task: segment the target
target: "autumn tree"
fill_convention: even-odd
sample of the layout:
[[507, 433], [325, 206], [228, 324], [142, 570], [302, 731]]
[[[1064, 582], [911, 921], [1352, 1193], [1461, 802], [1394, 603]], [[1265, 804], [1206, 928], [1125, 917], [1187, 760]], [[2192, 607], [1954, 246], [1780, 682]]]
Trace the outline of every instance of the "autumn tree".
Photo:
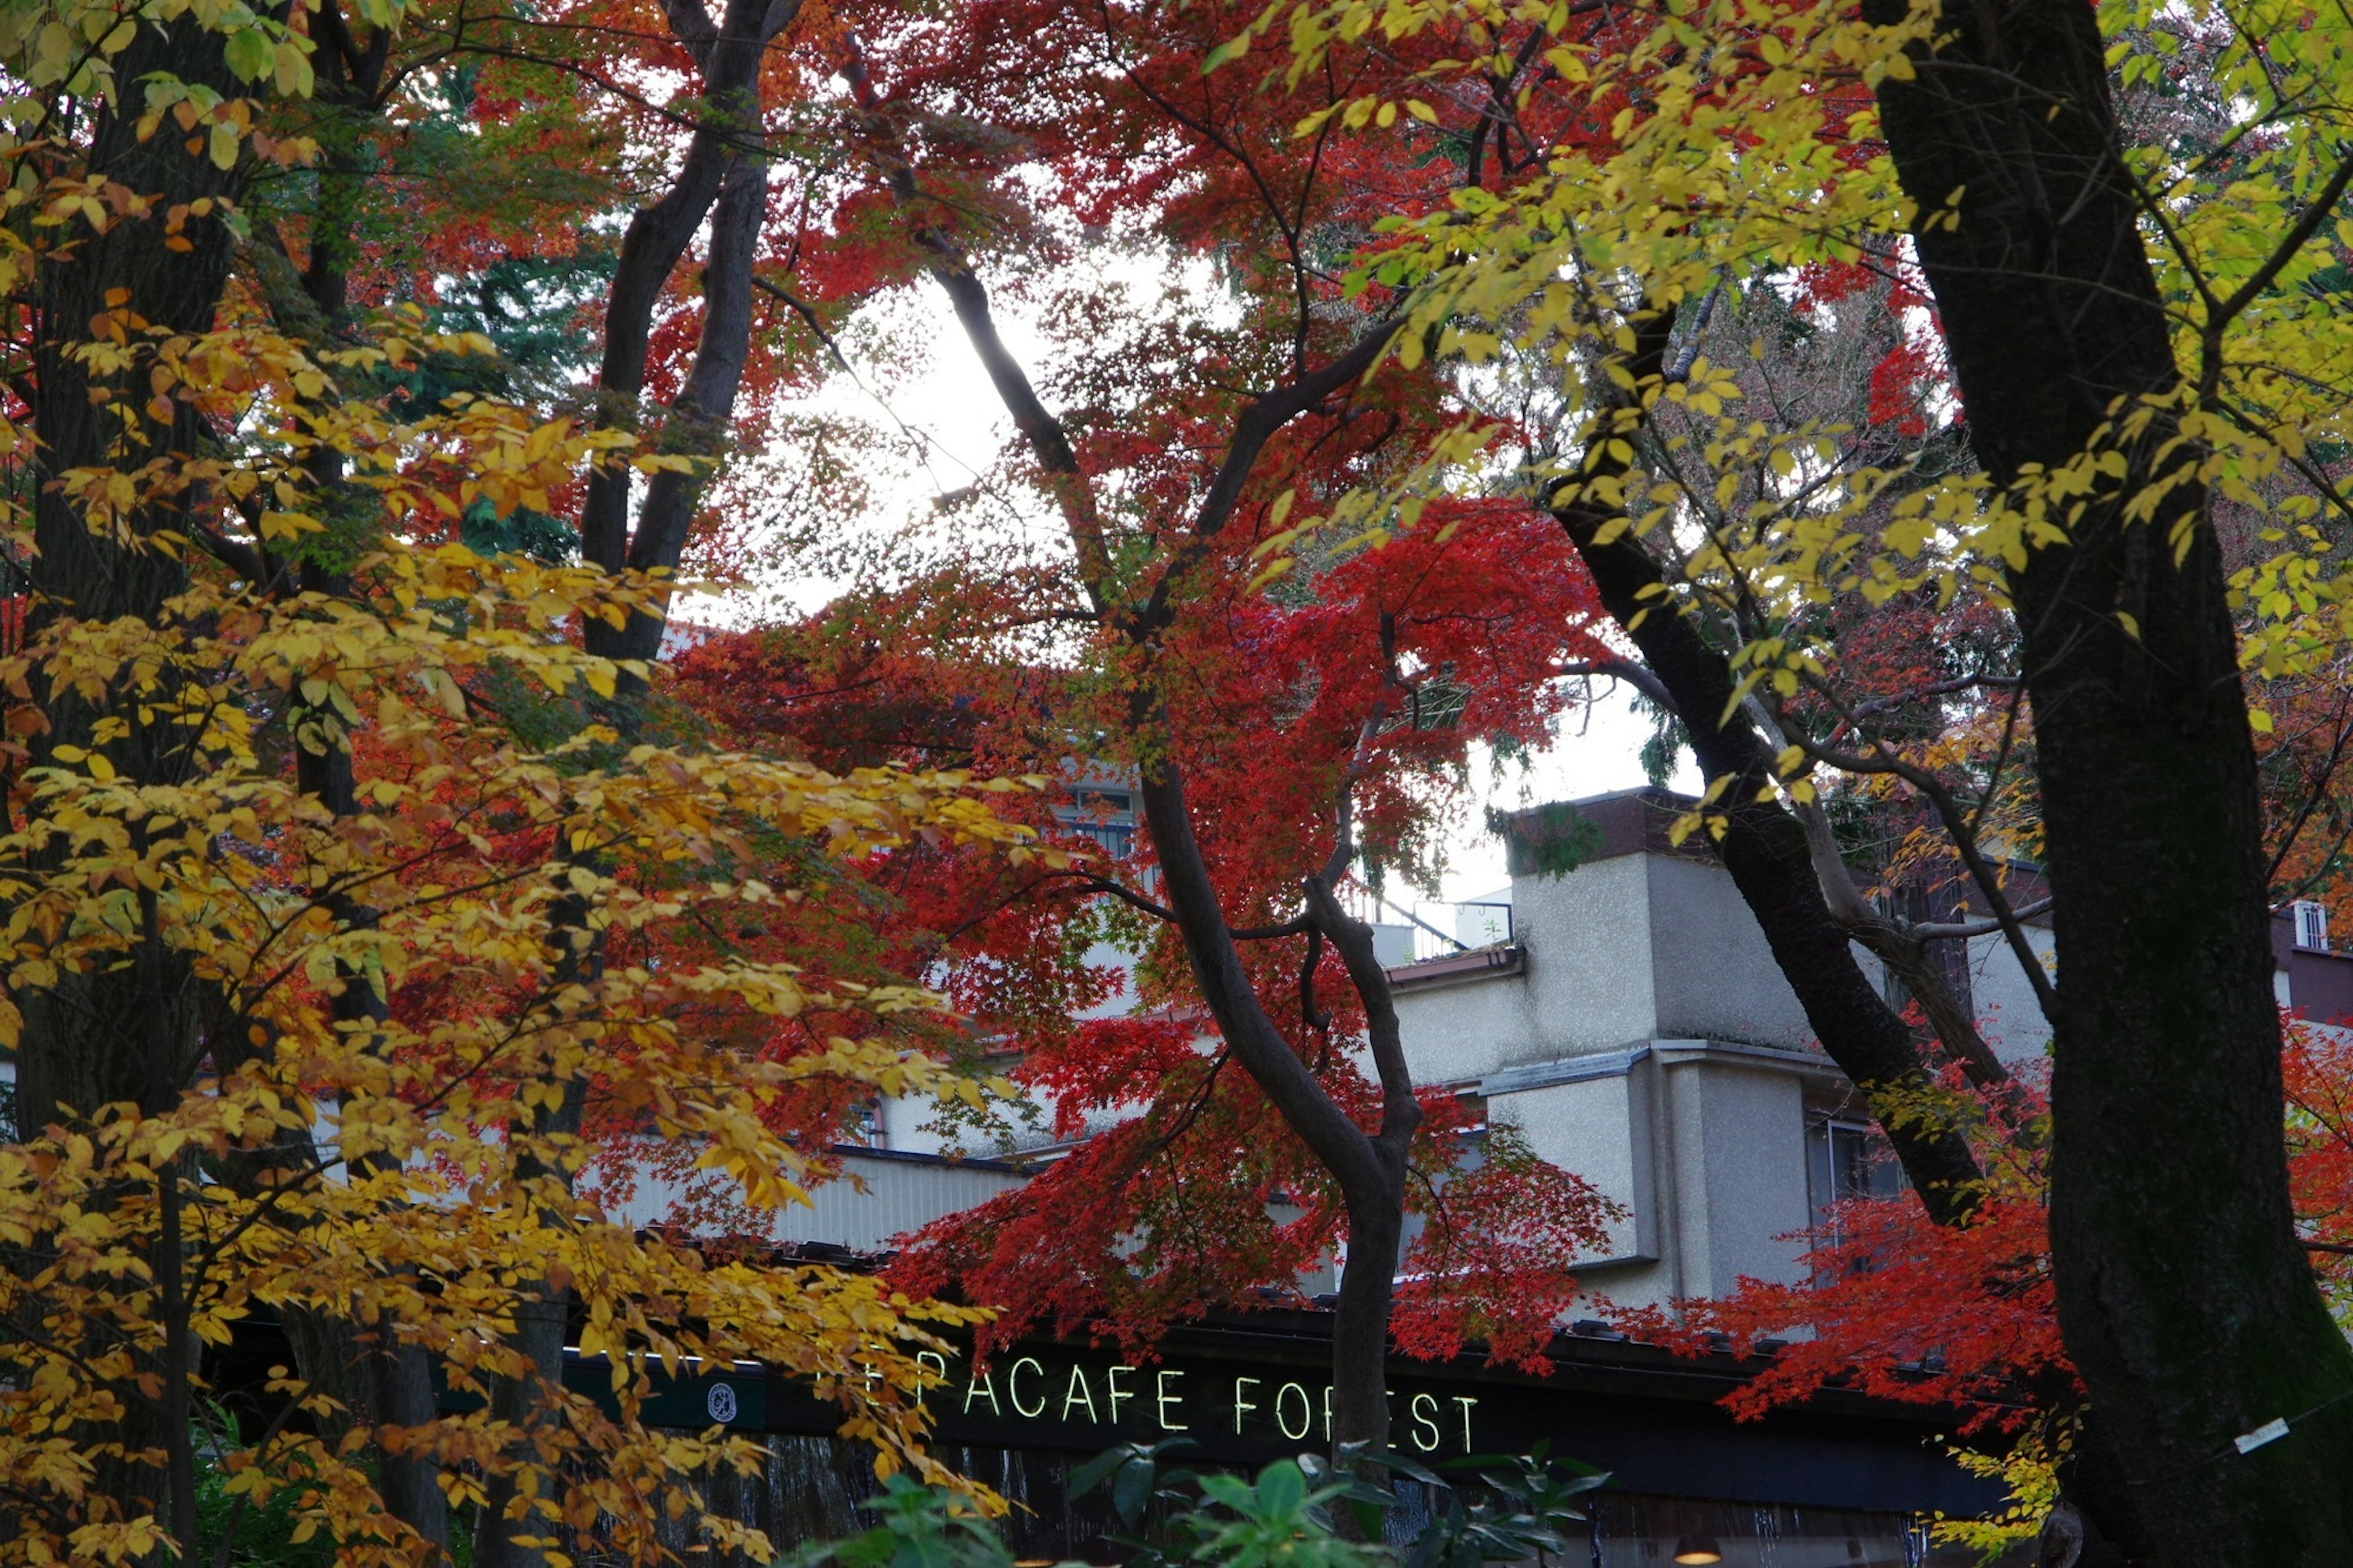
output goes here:
[[[2345, 1469], [2342, 1430], [2320, 1415], [2353, 1375], [2292, 1224], [2280, 1136], [2279, 1036], [2270, 989], [2268, 869], [2242, 657], [2269, 675], [2333, 657], [2335, 594], [2315, 528], [2340, 504], [2324, 447], [2336, 435], [2335, 367], [2327, 238], [2348, 175], [2334, 154], [2343, 34], [2318, 14], [2174, 16], [2107, 6], [1959, 16], [1941, 32], [1901, 10], [1658, 13], [1633, 43], [1586, 38], [1551, 16], [1434, 6], [1373, 15], [1344, 6], [1285, 10], [1311, 70], [1327, 42], [1511, 20], [1546, 34], [1535, 54], [1612, 115], [1620, 146], [1554, 157], [1518, 201], [1466, 200], [1398, 232], [1369, 276], [1420, 284], [1436, 346], [1493, 359], [1496, 331], [1560, 369], [1565, 414], [1530, 471], [1690, 731], [1713, 791], [1701, 816], [1768, 930], [1820, 928], [1802, 833], [1815, 765], [1886, 766], [1795, 721], [1810, 692], [1836, 723], [1817, 607], [1831, 596], [1981, 588], [2013, 619], [2032, 727], [2035, 814], [2057, 939], [2052, 1210], [2060, 1321], [2087, 1387], [2086, 1437], [2072, 1482], [2114, 1548], [2143, 1560], [2325, 1561], [2345, 1521], [2317, 1499]], [[1721, 279], [1764, 288], [1812, 261], [1853, 262], [1899, 229], [1919, 258], [1970, 459], [1942, 473], [1844, 458], [1838, 427], [1767, 422], [1736, 406], [1737, 380], [1676, 352]], [[2116, 116], [2110, 79], [2169, 76], [2187, 24], [2231, 120], [2218, 147], [2188, 154], [2132, 141]], [[2260, 562], [2230, 575], [2221, 535], [2242, 506], [2271, 530]], [[2179, 1268], [2182, 1234], [2214, 1239], [2211, 1267]], [[1842, 968], [1782, 952], [1793, 986]], [[2236, 1443], [2284, 1418], [2299, 1446]], [[1778, 901], [1757, 868], [1779, 844]]]
[[[1271, 600], [1256, 593], [1257, 547], [1303, 490], [1387, 471], [1443, 418], [1433, 384], [1356, 384], [1398, 330], [1392, 311], [1349, 302], [1324, 268], [1337, 237], [1362, 230], [1370, 166], [1337, 166], [1289, 134], [1302, 108], [1201, 68], [1243, 14], [1220, 8], [983, 6], [950, 18], [869, 17], [843, 61], [871, 184], [834, 220], [844, 235], [894, 237], [904, 268], [940, 291], [1019, 437], [1006, 474], [1045, 502], [1059, 538], [1026, 559], [962, 538], [801, 626], [706, 643], [682, 661], [691, 700], [738, 723], [844, 737], [844, 753], [952, 758], [1044, 773], [1131, 773], [1145, 826], [1134, 858], [1097, 858], [1079, 875], [986, 880], [957, 902], [913, 882], [959, 995], [1082, 1147], [1002, 1201], [934, 1226], [902, 1267], [1008, 1308], [992, 1336], [1035, 1321], [1142, 1342], [1174, 1315], [1283, 1289], [1345, 1237], [1334, 1346], [1335, 1442], [1382, 1442], [1388, 1426], [1381, 1368], [1392, 1337], [1429, 1353], [1476, 1338], [1532, 1362], [1575, 1292], [1566, 1262], [1594, 1239], [1599, 1209], [1589, 1192], [1497, 1133], [1478, 1173], [1457, 1172], [1459, 1107], [1410, 1081], [1370, 927], [1346, 906], [1347, 883], [1412, 873], [1472, 738], [1540, 736], [1566, 700], [1556, 676], [1602, 650], [1582, 632], [1593, 608], [1568, 553], [1544, 520], [1517, 506], [1442, 508], [1413, 551], [1337, 550]], [[1019, 361], [997, 326], [992, 263], [1059, 255], [1073, 223], [1127, 225], [1176, 266], [1207, 264], [1250, 305], [1240, 327], [1218, 321], [1202, 300], [1124, 298], [1113, 287], [1067, 295], [1071, 358], [1049, 377]], [[1067, 964], [1073, 922], [1139, 954], [1138, 986], [1159, 1016], [1090, 1022], [1012, 1001], [995, 976]], [[1055, 183], [1031, 198], [1018, 168], [1042, 161]]]
[[[442, 142], [444, 187], [468, 195], [422, 240], [414, 224], [387, 237], [388, 190], [449, 130], [450, 98], [511, 65], [550, 113], [524, 119], [547, 139], [577, 135], [571, 82], [715, 143], [675, 205], [709, 207], [731, 170], [759, 166], [757, 93], [790, 8], [679, 13], [652, 58], [585, 48], [650, 35], [608, 18], [563, 49], [517, 47], [535, 19], [329, 6], [260, 18], [242, 9], [35, 7], [7, 30], [10, 552], [26, 590], [6, 655], [5, 1001], [0, 1020], [19, 1071], [13, 1141], [0, 1146], [0, 1552], [13, 1561], [145, 1561], [195, 1550], [204, 1352], [260, 1314], [295, 1341], [269, 1393], [281, 1413], [228, 1439], [229, 1486], [242, 1500], [290, 1491], [343, 1561], [430, 1561], [448, 1550], [451, 1505], [471, 1510], [480, 1562], [546, 1553], [560, 1538], [656, 1561], [681, 1506], [708, 1544], [765, 1548], [700, 1503], [713, 1470], [758, 1462], [737, 1441], [649, 1433], [639, 1417], [649, 1380], [683, 1361], [752, 1356], [805, 1375], [843, 1403], [847, 1432], [934, 1474], [911, 1399], [925, 1322], [969, 1316], [826, 1270], [763, 1270], [632, 1234], [582, 1199], [580, 1117], [586, 1104], [691, 1146], [755, 1209], [795, 1198], [805, 1168], [777, 1107], [945, 1084], [902, 1019], [937, 1006], [908, 985], [826, 973], [821, 954], [723, 950], [682, 965], [644, 962], [646, 933], [683, 921], [732, 930], [756, 921], [789, 890], [778, 862], [849, 865], [912, 838], [1007, 847], [1029, 837], [986, 803], [1008, 792], [894, 767], [837, 773], [631, 734], [630, 696], [668, 604], [679, 529], [634, 558], [606, 526], [586, 564], [487, 547], [546, 534], [584, 481], [671, 497], [639, 521], [659, 522], [705, 475], [741, 368], [743, 311], [704, 310], [690, 430], [639, 443], [632, 384], [588, 419], [512, 396], [548, 390], [485, 333], [436, 331], [437, 240], [535, 232], [529, 181], [488, 155], [497, 134]], [[724, 1057], [681, 1021], [815, 1017], [834, 1023], [757, 1064]], [[721, 75], [681, 113], [627, 90], [675, 50]], [[553, 1374], [567, 1312], [610, 1366], [611, 1405]], [[663, 295], [700, 213], [626, 277]], [[537, 221], [560, 230], [611, 201], [568, 182]], [[729, 185], [743, 226], [758, 226], [753, 175]]]

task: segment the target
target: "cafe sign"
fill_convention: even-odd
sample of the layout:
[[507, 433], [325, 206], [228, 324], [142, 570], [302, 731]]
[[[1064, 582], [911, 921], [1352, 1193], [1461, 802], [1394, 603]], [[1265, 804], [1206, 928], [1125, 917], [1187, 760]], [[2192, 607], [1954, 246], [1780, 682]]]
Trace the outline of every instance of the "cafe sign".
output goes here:
[[[1093, 1452], [1118, 1443], [1180, 1438], [1208, 1456], [1243, 1460], [1329, 1446], [1334, 1398], [1328, 1370], [1318, 1365], [1184, 1355], [1145, 1363], [1082, 1347], [1034, 1342], [1000, 1351], [983, 1363], [965, 1352], [919, 1352], [916, 1358], [929, 1376], [918, 1397], [937, 1442]], [[691, 1363], [677, 1373], [654, 1371], [643, 1414], [649, 1425], [825, 1434], [839, 1426], [839, 1407], [750, 1363], [714, 1372]], [[1390, 1380], [1391, 1441], [1403, 1450], [1433, 1459], [1494, 1451], [1488, 1390], [1408, 1376]], [[567, 1363], [567, 1385], [609, 1402], [610, 1373], [599, 1357]]]

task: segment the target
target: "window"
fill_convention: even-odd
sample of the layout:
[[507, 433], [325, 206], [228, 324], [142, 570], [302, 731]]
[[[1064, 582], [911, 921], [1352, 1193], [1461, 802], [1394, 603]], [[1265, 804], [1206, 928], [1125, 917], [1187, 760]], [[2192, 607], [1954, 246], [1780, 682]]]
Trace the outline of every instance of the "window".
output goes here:
[[1135, 835], [1133, 792], [1123, 789], [1103, 789], [1082, 786], [1072, 790], [1071, 805], [1055, 812], [1059, 820], [1067, 830], [1093, 841], [1107, 856], [1124, 859], [1133, 850]]
[[1906, 1184], [1891, 1147], [1875, 1125], [1825, 1117], [1810, 1122], [1808, 1130], [1809, 1188], [1813, 1218], [1824, 1243], [1834, 1245], [1840, 1240], [1832, 1205], [1854, 1199], [1892, 1197], [1905, 1192]]
[[1079, 821], [1069, 824], [1071, 831], [1092, 840], [1109, 856], [1117, 858], [1125, 858], [1133, 848], [1134, 830], [1131, 824], [1121, 823]]
[[2295, 944], [2296, 948], [2322, 952], [2328, 952], [2327, 910], [2324, 905], [2312, 900], [2296, 900], [2291, 906], [2294, 922]]
[[871, 1149], [881, 1149], [888, 1146], [881, 1100], [878, 1098], [869, 1098], [856, 1108], [843, 1130], [846, 1140], [851, 1143]]

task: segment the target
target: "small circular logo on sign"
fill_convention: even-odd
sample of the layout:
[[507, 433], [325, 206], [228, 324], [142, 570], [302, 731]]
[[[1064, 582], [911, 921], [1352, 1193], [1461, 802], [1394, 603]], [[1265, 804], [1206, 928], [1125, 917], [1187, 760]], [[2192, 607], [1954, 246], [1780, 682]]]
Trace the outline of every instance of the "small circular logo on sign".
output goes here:
[[723, 1382], [712, 1384], [708, 1389], [706, 1400], [707, 1412], [712, 1421], [723, 1424], [732, 1422], [737, 1417], [739, 1407], [737, 1394], [731, 1384]]

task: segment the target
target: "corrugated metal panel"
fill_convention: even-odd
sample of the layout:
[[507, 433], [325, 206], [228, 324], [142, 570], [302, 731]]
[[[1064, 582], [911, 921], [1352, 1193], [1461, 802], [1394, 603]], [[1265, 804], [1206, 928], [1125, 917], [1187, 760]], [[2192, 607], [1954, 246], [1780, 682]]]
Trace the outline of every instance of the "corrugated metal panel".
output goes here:
[[[1027, 1178], [1001, 1169], [947, 1163], [877, 1159], [853, 1155], [844, 1158], [844, 1178], [813, 1192], [814, 1208], [795, 1207], [778, 1218], [778, 1239], [829, 1242], [861, 1251], [880, 1250], [893, 1237], [948, 1215], [976, 1206], [1023, 1183]], [[860, 1192], [849, 1178], [862, 1179], [868, 1190]]]
[[[893, 1238], [949, 1215], [981, 1204], [1025, 1182], [1025, 1174], [993, 1162], [973, 1163], [852, 1152], [843, 1155], [841, 1178], [810, 1192], [813, 1206], [793, 1205], [775, 1217], [773, 1239], [831, 1243], [862, 1252], [884, 1249]], [[645, 1225], [670, 1219], [680, 1194], [674, 1184], [649, 1173], [639, 1174], [633, 1195], [613, 1217], [626, 1224]]]

